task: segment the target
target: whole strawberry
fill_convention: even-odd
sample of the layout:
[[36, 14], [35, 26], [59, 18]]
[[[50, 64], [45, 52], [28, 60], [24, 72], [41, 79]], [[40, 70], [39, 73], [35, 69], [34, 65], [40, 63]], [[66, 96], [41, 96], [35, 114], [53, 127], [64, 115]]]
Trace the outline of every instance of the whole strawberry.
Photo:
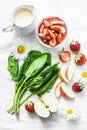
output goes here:
[[70, 44], [70, 49], [74, 52], [79, 52], [79, 51], [81, 47], [80, 43], [77, 41], [72, 41]]
[[32, 101], [28, 102], [25, 106], [25, 109], [29, 112], [34, 112], [34, 103]]
[[82, 65], [86, 63], [86, 56], [82, 53], [78, 53], [75, 57], [75, 63], [78, 65]]
[[75, 92], [81, 92], [82, 91], [84, 87], [83, 83], [82, 83], [79, 81], [75, 82], [72, 86], [72, 90]]

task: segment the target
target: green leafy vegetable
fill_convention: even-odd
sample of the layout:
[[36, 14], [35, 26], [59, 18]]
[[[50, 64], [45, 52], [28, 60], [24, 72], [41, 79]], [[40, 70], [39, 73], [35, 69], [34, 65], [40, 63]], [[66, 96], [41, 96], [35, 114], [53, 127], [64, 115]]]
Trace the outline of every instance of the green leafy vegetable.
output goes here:
[[47, 54], [41, 54], [41, 56], [39, 56], [39, 57], [32, 61], [25, 74], [26, 77], [28, 78], [34, 76], [43, 69], [45, 64], [46, 64], [47, 58]]
[[39, 51], [33, 50], [28, 53], [26, 58], [25, 58], [23, 63], [21, 67], [20, 66], [20, 70], [18, 76], [18, 80], [19, 80], [24, 76], [26, 71], [28, 67], [31, 62], [32, 61], [37, 58], [37, 57], [41, 55], [41, 52]]
[[[19, 64], [18, 60], [15, 59], [11, 56], [9, 56], [8, 61], [8, 70], [11, 74], [12, 75], [12, 79], [16, 82], [14, 95], [13, 100], [13, 106], [11, 106], [8, 110], [9, 113], [18, 113], [19, 109], [20, 106], [29, 98], [33, 95], [36, 94], [39, 96], [40, 96], [46, 92], [49, 92], [52, 88], [55, 82], [58, 77], [58, 63], [52, 65], [52, 61], [51, 56], [49, 53], [42, 53], [39, 51], [33, 50], [29, 52], [22, 65], [19, 70]], [[23, 96], [26, 92], [26, 91], [30, 91], [32, 93], [27, 97], [20, 103], [20, 101]]]
[[17, 81], [18, 81], [18, 77], [19, 69], [19, 62], [17, 58], [16, 60], [13, 56], [9, 56], [8, 59], [8, 70], [12, 76], [12, 80]]
[[57, 75], [58, 70], [54, 71], [57, 72], [52, 75], [50, 76], [52, 76], [48, 82], [46, 83], [48, 84], [43, 84], [37, 92], [37, 95], [40, 96], [44, 94], [45, 92], [49, 92], [52, 88], [55, 82], [58, 77], [58, 73]]

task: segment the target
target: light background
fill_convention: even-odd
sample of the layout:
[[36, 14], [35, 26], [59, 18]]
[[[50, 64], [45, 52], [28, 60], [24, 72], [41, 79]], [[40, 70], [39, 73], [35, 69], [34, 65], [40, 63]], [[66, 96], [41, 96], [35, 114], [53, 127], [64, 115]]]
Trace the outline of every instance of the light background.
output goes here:
[[[16, 118], [15, 115], [8, 115], [7, 110], [11, 104], [12, 100], [12, 97], [14, 89], [14, 84], [11, 80], [10, 74], [7, 70], [7, 58], [11, 51], [11, 48], [15, 39], [21, 38], [12, 32], [4, 34], [2, 34], [1, 29], [11, 24], [12, 24], [11, 19], [12, 14], [14, 9], [18, 6], [22, 4], [30, 4], [36, 7], [36, 26], [42, 18], [49, 16], [57, 16], [63, 19], [66, 23], [68, 27], [68, 38], [67, 43], [63, 46], [67, 49], [69, 49], [69, 44], [72, 38], [73, 39], [79, 41], [81, 44], [81, 52], [83, 52], [87, 57], [87, 1], [85, 0], [0, 0], [0, 130], [19, 130], [17, 129], [24, 130], [42, 130], [46, 129], [51, 130], [55, 129], [56, 130], [86, 130], [87, 124], [87, 78], [85, 79], [81, 79], [85, 85], [85, 89], [80, 94], [76, 94], [76, 99], [72, 101], [67, 101], [61, 97], [58, 101], [58, 110], [57, 114], [52, 115], [50, 118], [46, 119], [39, 118], [37, 115], [28, 114], [25, 110], [23, 105], [20, 110], [20, 113], [19, 118]], [[54, 50], [50, 50], [45, 48], [41, 45], [38, 42], [34, 32], [34, 34], [25, 38], [25, 40], [29, 41], [30, 50], [35, 49], [44, 51], [49, 52], [52, 54], [53, 62], [54, 62], [58, 61], [58, 57], [57, 54], [60, 49], [60, 48]], [[79, 118], [76, 122], [71, 122], [67, 121], [60, 116], [60, 112], [62, 108], [66, 107], [72, 107], [78, 110], [79, 114]], [[80, 67], [78, 67], [72, 80], [67, 87], [71, 87], [72, 83], [77, 80], [81, 78], [81, 73], [86, 70], [87, 72], [87, 62], [86, 64]], [[72, 61], [74, 55], [72, 53]], [[62, 64], [59, 65], [62, 66]]]

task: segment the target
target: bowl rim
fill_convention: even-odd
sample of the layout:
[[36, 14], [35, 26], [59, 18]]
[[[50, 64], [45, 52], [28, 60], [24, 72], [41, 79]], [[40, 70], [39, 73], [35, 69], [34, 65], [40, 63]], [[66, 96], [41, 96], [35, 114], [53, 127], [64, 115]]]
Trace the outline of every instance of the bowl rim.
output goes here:
[[[62, 46], [63, 43], [67, 41], [68, 37], [68, 28], [66, 23], [62, 18], [55, 16], [46, 16], [48, 17], [42, 18], [42, 20], [40, 20], [36, 27], [36, 36], [39, 42], [44, 46], [51, 49], [53, 48], [57, 48], [58, 46]], [[60, 44], [56, 45], [57, 46], [51, 47], [51, 46], [46, 44], [43, 42], [38, 34], [38, 30], [42, 22], [43, 19], [52, 18], [54, 17], [54, 18], [58, 18], [64, 21], [64, 23], [66, 26], [67, 32], [65, 37]]]

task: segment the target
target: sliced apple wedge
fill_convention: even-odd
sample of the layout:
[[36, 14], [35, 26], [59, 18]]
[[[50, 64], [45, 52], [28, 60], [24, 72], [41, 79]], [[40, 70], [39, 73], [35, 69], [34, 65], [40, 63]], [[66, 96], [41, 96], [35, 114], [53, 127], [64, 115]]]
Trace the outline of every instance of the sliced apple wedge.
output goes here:
[[51, 113], [53, 113], [57, 111], [57, 100], [54, 95], [53, 95], [49, 93], [45, 93], [40, 99], [39, 98], [37, 102], [35, 102], [34, 106], [35, 112], [36, 112], [38, 116], [45, 118], [49, 117]]
[[49, 93], [45, 93], [42, 97], [43, 100], [45, 105], [47, 106], [49, 111], [52, 112], [52, 113], [57, 111], [57, 100], [54, 95], [53, 95]]
[[76, 66], [75, 64], [72, 64], [66, 68], [66, 78], [69, 80], [71, 80], [75, 72]]
[[67, 78], [66, 73], [67, 75], [66, 69], [68, 72], [67, 67], [68, 66], [65, 66], [61, 67], [61, 68], [59, 72], [59, 77], [63, 82], [68, 83], [69, 81]]
[[57, 98], [61, 95], [60, 88], [60, 87], [66, 83], [63, 82], [61, 82], [57, 84], [54, 90], [54, 93]]
[[36, 102], [35, 102], [34, 106], [35, 112], [36, 112], [38, 116], [45, 118], [49, 117], [50, 113], [43, 103], [39, 100]]
[[75, 97], [73, 93], [70, 89], [65, 86], [65, 84], [64, 84], [60, 87], [60, 91], [62, 96], [67, 99], [74, 99]]

